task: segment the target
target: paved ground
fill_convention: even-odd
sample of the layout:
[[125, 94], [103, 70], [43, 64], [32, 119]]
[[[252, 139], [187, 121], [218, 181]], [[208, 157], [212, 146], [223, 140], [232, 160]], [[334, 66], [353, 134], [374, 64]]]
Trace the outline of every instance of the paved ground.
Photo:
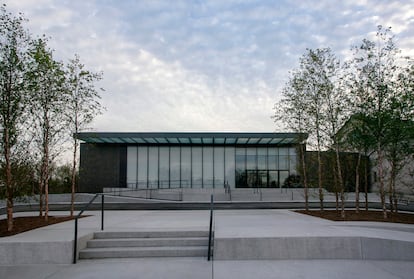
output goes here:
[[283, 278], [307, 278], [311, 279], [332, 278], [344, 279], [349, 278], [402, 279], [412, 279], [414, 272], [414, 263], [405, 261], [363, 261], [341, 260], [323, 260], [301, 261], [297, 260], [285, 261], [218, 261], [208, 262], [204, 259], [170, 258], [158, 259], [107, 260], [81, 261], [75, 265], [64, 265], [0, 266], [0, 278], [15, 279], [29, 278], [34, 279], [53, 279], [86, 278], [90, 279], [115, 278], [129, 278], [154, 279], [167, 278], [171, 279], [196, 278], [248, 279]]
[[[414, 278], [414, 262], [410, 261], [327, 260], [286, 260], [272, 261], [268, 260], [256, 261], [213, 261], [209, 262], [205, 259], [189, 258], [162, 258], [148, 259], [107, 260], [80, 260], [77, 265], [63, 264], [21, 265], [0, 265], [0, 278], [31, 278], [35, 279], [48, 278], [52, 279], [79, 278], [214, 278], [318, 278]], [[285, 210], [222, 210], [215, 213], [216, 233], [222, 237], [247, 236], [267, 237], [280, 236], [368, 236], [395, 239], [414, 242], [414, 225], [392, 224], [369, 222], [334, 222], [298, 214]], [[186, 211], [105, 211], [105, 230], [152, 230], [208, 228], [209, 211]], [[67, 222], [0, 239], [0, 243], [34, 241], [40, 242], [69, 240], [73, 238], [73, 222]], [[94, 216], [80, 219], [80, 235], [100, 228], [100, 212], [85, 212]], [[66, 214], [63, 212], [53, 212], [53, 214]]]

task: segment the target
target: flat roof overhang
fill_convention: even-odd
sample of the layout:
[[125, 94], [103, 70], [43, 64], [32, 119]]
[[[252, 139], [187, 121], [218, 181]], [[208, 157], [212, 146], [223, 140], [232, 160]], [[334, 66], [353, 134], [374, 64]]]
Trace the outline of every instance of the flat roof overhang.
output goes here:
[[261, 133], [217, 132], [83, 132], [73, 135], [78, 139], [86, 143], [107, 144], [131, 144], [154, 145], [291, 145], [304, 143], [309, 134], [301, 133]]

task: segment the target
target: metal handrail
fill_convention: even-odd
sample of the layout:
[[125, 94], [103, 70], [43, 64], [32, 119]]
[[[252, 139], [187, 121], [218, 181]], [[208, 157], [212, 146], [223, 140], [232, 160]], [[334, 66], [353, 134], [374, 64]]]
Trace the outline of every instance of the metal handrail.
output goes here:
[[89, 207], [98, 196], [101, 196], [101, 229], [103, 232], [104, 228], [104, 194], [98, 193], [99, 194], [95, 194], [95, 195], [83, 209], [79, 212], [75, 218], [74, 240], [73, 259], [73, 264], [76, 264], [77, 260], [77, 248], [78, 224], [78, 220], [81, 215], [85, 210], [89, 208]]
[[215, 195], [211, 195], [211, 199], [210, 214], [210, 218], [209, 233], [208, 250], [208, 261], [210, 261], [211, 255], [212, 238], [213, 216], [214, 204], [214, 200], [213, 196]]

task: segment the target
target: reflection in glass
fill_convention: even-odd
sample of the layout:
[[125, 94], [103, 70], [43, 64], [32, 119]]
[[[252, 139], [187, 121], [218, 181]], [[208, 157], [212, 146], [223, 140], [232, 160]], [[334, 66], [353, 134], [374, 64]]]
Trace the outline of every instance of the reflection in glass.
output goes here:
[[192, 187], [195, 188], [202, 188], [202, 148], [200, 147], [193, 147], [192, 150]]
[[236, 186], [237, 188], [242, 187], [247, 187], [246, 174], [246, 157], [245, 153], [246, 149], [244, 148], [236, 148], [236, 158], [235, 156], [236, 164], [236, 174], [235, 172]]
[[170, 150], [170, 188], [179, 188], [180, 186], [180, 147], [171, 147]]
[[255, 170], [247, 170], [246, 173], [247, 177], [246, 182], [247, 180], [247, 187], [250, 188], [257, 188], [257, 171]]
[[278, 168], [278, 149], [273, 147], [272, 148], [268, 148], [268, 169], [271, 170], [277, 170]]
[[267, 170], [267, 149], [265, 148], [257, 148], [257, 168], [260, 170]]
[[158, 188], [158, 147], [149, 147], [148, 152], [148, 165], [149, 169], [148, 172], [148, 188]]
[[214, 184], [213, 171], [213, 147], [204, 147], [203, 150], [203, 188], [213, 188]]
[[133, 146], [128, 146], [127, 151], [127, 187], [134, 188], [138, 187], [137, 186], [136, 184], [137, 180], [137, 147]]
[[282, 170], [288, 170], [289, 168], [288, 148], [279, 148], [279, 169]]
[[289, 172], [287, 171], [281, 171], [280, 170], [279, 175], [280, 186], [283, 187], [285, 186], [286, 188], [285, 183], [289, 175]]
[[235, 148], [233, 147], [225, 147], [225, 183], [226, 183], [232, 188], [234, 188], [236, 184], [235, 181]]
[[169, 188], [169, 147], [159, 147], [159, 188]]
[[264, 188], [268, 187], [267, 180], [268, 182], [268, 178], [267, 176], [268, 172], [266, 171], [258, 171], [257, 182], [257, 186], [260, 188]]
[[217, 188], [224, 188], [224, 162], [225, 158], [224, 157], [224, 147], [214, 147], [214, 187]]
[[148, 154], [148, 149], [146, 146], [140, 147], [142, 146], [138, 147], [138, 188], [142, 189], [147, 188], [147, 176], [148, 162], [147, 158]]
[[278, 171], [271, 171], [267, 172], [269, 173], [269, 187], [274, 188], [275, 188], [279, 187], [278, 180]]
[[181, 147], [181, 187], [183, 188], [187, 188], [191, 187], [191, 147]]
[[246, 148], [246, 169], [250, 170], [254, 170], [257, 169], [256, 160], [256, 148]]

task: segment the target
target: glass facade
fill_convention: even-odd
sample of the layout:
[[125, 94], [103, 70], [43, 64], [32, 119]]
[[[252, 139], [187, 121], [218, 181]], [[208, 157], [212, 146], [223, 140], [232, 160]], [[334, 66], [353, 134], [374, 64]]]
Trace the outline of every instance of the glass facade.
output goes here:
[[226, 184], [231, 188], [275, 188], [282, 187], [289, 175], [296, 174], [297, 157], [295, 148], [283, 147], [240, 147], [228, 146], [201, 145], [197, 146], [127, 146], [127, 187], [144, 189], [149, 188], [224, 188]]

